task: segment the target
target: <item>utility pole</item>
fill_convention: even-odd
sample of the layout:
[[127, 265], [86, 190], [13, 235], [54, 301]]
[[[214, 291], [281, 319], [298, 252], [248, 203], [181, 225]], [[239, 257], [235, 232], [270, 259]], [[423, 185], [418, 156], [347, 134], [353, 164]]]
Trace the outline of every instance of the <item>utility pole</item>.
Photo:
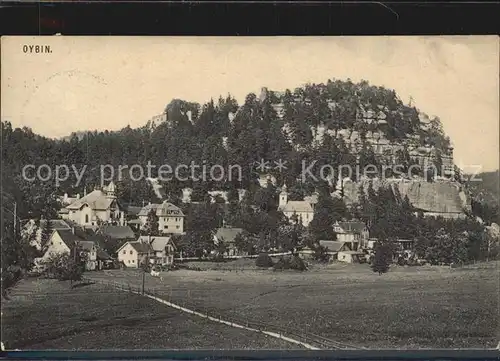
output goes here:
[[18, 202], [14, 201], [14, 218], [13, 222], [14, 228], [14, 234], [17, 235], [17, 203]]
[[145, 274], [146, 272], [144, 268], [142, 278], [142, 295], [144, 295], [145, 291]]

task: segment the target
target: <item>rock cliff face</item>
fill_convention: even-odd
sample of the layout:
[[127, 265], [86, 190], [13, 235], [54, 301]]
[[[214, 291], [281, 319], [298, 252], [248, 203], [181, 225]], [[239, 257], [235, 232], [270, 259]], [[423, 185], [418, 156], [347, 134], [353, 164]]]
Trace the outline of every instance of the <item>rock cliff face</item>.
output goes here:
[[[392, 188], [396, 193], [396, 188], [402, 197], [407, 196], [412, 206], [421, 210], [427, 215], [440, 216], [447, 218], [459, 218], [465, 216], [465, 212], [471, 209], [471, 200], [469, 194], [463, 189], [462, 185], [456, 182], [445, 181], [427, 182], [423, 180], [412, 180], [390, 179], [386, 180], [372, 179], [373, 189], [377, 190], [384, 185]], [[344, 200], [348, 206], [358, 201], [359, 197], [359, 189], [362, 184], [366, 194], [371, 180], [365, 179], [357, 183], [345, 178], [343, 183], [344, 193]]]

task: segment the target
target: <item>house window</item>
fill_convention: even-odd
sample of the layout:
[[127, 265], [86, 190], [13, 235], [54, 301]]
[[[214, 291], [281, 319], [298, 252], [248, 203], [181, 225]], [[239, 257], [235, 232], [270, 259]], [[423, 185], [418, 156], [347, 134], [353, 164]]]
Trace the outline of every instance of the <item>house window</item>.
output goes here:
[[126, 250], [123, 250], [123, 254], [126, 254]]
[[168, 229], [168, 225], [166, 225], [165, 224], [164, 229]]
[[179, 229], [181, 227], [178, 225], [177, 224], [176, 229]]
[[87, 213], [85, 216], [85, 223], [88, 223], [89, 222], [89, 218]]
[[132, 263], [135, 263], [135, 260], [132, 260]]
[[133, 253], [132, 249], [130, 252], [131, 256]]
[[129, 259], [128, 261], [129, 265], [131, 262]]

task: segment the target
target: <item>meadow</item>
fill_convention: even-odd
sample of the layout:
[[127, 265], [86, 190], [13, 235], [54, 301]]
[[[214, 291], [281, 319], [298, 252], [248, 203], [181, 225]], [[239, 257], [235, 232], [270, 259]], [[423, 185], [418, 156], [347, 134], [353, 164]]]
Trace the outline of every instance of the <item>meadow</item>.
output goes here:
[[71, 289], [69, 283], [54, 280], [29, 278], [22, 281], [11, 290], [9, 299], [2, 299], [2, 341], [7, 349], [34, 350], [48, 349], [59, 350], [187, 349], [289, 349], [289, 343], [258, 333], [237, 329], [183, 313], [147, 298], [117, 290], [97, 284], [81, 284]]
[[[496, 262], [482, 268], [452, 269], [448, 267], [392, 267], [389, 272], [380, 276], [372, 272], [367, 265], [335, 264], [324, 266], [317, 265], [305, 272], [261, 270], [249, 269], [252, 265], [239, 262], [236, 266], [229, 263], [197, 266], [205, 271], [182, 270], [161, 273], [162, 279], [146, 274], [145, 289], [163, 298], [196, 310], [236, 321], [250, 320], [276, 326], [294, 333], [312, 333], [358, 347], [382, 349], [435, 348], [490, 348], [496, 346], [499, 338], [498, 327], [498, 268]], [[103, 272], [93, 272], [86, 275], [96, 280], [109, 281], [141, 287], [142, 273], [136, 270], [114, 270]]]

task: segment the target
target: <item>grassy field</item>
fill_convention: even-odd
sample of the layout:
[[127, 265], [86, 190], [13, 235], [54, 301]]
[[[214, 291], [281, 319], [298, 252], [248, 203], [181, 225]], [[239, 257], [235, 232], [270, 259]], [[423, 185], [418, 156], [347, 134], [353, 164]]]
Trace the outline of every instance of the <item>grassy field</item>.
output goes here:
[[39, 349], [79, 350], [124, 349], [283, 349], [290, 348], [290, 344], [268, 336], [223, 325], [183, 313], [142, 296], [126, 293], [95, 284], [70, 289], [69, 283], [43, 279], [28, 279], [22, 281], [13, 289], [9, 300], [2, 300], [2, 340], [8, 349], [34, 350]]
[[[226, 270], [194, 271], [183, 270], [163, 273], [163, 280], [146, 275], [146, 288], [166, 299], [212, 314], [236, 319], [247, 318], [286, 328], [294, 332], [302, 330], [347, 343], [369, 348], [495, 348], [499, 340], [498, 327], [498, 269], [495, 263], [481, 269], [452, 269], [441, 267], [393, 267], [388, 273], [381, 276], [370, 271], [367, 265], [334, 264], [327, 266], [317, 266], [304, 273], [242, 270], [225, 263]], [[98, 279], [140, 285], [142, 277], [139, 272], [131, 270], [88, 273], [88, 276]]]

